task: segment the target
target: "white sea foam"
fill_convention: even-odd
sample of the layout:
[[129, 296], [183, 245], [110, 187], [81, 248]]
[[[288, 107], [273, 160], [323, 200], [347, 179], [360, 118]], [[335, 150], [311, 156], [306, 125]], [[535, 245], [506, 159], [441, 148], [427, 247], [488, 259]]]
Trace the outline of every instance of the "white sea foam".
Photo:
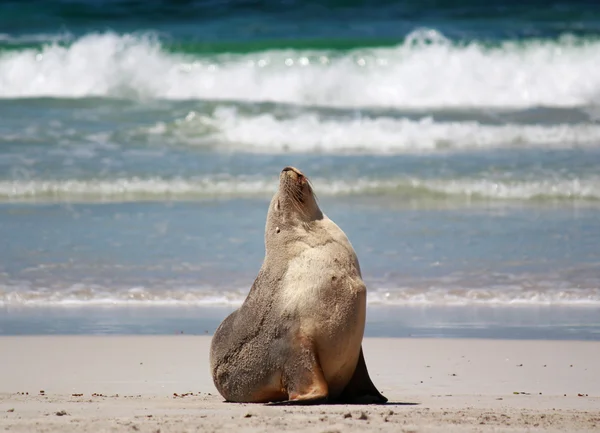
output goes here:
[[549, 179], [512, 181], [485, 179], [477, 179], [419, 180], [413, 179], [410, 184], [416, 187], [422, 187], [430, 191], [434, 191], [449, 195], [458, 195], [472, 197], [478, 197], [494, 199], [503, 199], [524, 200], [536, 198], [579, 199], [600, 199], [600, 176], [583, 179], [578, 178], [572, 179]]
[[370, 305], [427, 306], [445, 305], [452, 306], [467, 306], [471, 305], [490, 306], [600, 306], [600, 289], [579, 289], [575, 288], [562, 290], [545, 289], [541, 290], [529, 290], [518, 287], [508, 287], [489, 289], [485, 288], [455, 289], [437, 288], [433, 287], [425, 290], [404, 289], [388, 290], [371, 290], [368, 299]]
[[171, 125], [160, 123], [145, 129], [143, 134], [171, 137], [173, 142], [192, 144], [219, 143], [249, 151], [269, 153], [298, 153], [309, 152], [336, 153], [342, 152], [379, 154], [384, 153], [419, 153], [423, 152], [515, 147], [571, 148], [576, 147], [600, 147], [600, 124], [570, 124], [536, 125], [519, 124], [487, 125], [473, 121], [437, 122], [427, 116], [417, 120], [402, 118], [381, 117], [323, 118], [317, 114], [303, 114], [289, 118], [279, 118], [270, 113], [255, 115], [245, 115], [230, 107], [219, 107], [209, 116], [192, 111], [184, 118]]
[[48, 96], [72, 98], [98, 96], [259, 101], [272, 101], [330, 106], [385, 106], [418, 108], [435, 107], [483, 107], [580, 106], [598, 103], [600, 99], [600, 75], [596, 72], [600, 61], [600, 41], [588, 41], [565, 37], [558, 41], [506, 42], [496, 47], [486, 47], [476, 42], [465, 45], [452, 43], [434, 30], [416, 30], [398, 47], [359, 49], [348, 52], [280, 50], [237, 55], [195, 56], [166, 52], [152, 36], [119, 35], [112, 33], [90, 34], [75, 40], [69, 45], [50, 44], [41, 49], [26, 49], [0, 53], [0, 98], [15, 98]]
[[[269, 178], [217, 176], [198, 178], [132, 178], [73, 180], [28, 180], [0, 181], [0, 201], [16, 201], [119, 202], [153, 200], [181, 200], [220, 197], [270, 197], [276, 190], [277, 178]], [[452, 179], [431, 179], [408, 177], [380, 179], [371, 178], [333, 179], [314, 177], [312, 181], [318, 194], [324, 196], [337, 196], [353, 194], [369, 195], [373, 194], [415, 198], [442, 195], [452, 198], [475, 198], [495, 200], [525, 200], [536, 199], [575, 200], [600, 200], [600, 176], [588, 176], [584, 178], [555, 178], [522, 180], [478, 178]]]
[[[0, 286], [0, 307], [17, 307], [21, 306], [38, 307], [69, 306], [81, 307], [106, 306], [132, 306], [147, 307], [174, 306], [200, 306], [205, 307], [240, 306], [247, 294], [247, 289], [231, 290], [215, 290], [187, 287], [164, 290], [151, 290], [141, 287], [117, 290], [79, 284], [62, 289], [20, 289], [9, 286]], [[511, 286], [506, 287], [461, 289], [436, 287], [421, 288], [370, 289], [368, 296], [369, 305], [394, 306], [584, 306], [600, 307], [600, 289], [595, 288], [581, 289], [574, 288], [558, 289], [527, 289]]]
[[[428, 116], [413, 118], [388, 116], [348, 115], [331, 116], [314, 109], [302, 113], [282, 115], [268, 112], [260, 114], [247, 113], [240, 109], [227, 105], [204, 111], [191, 110], [177, 119], [169, 122], [162, 120], [147, 126], [135, 126], [128, 130], [97, 132], [87, 134], [62, 125], [51, 128], [42, 126], [12, 131], [0, 136], [0, 143], [50, 142], [65, 145], [62, 152], [95, 155], [89, 146], [116, 149], [119, 143], [135, 142], [152, 143], [164, 149], [165, 145], [174, 146], [208, 147], [218, 151], [236, 151], [271, 154], [295, 153], [352, 154], [418, 154], [511, 148], [563, 149], [584, 148], [600, 148], [600, 123], [585, 123], [523, 124], [518, 123], [488, 124], [471, 120], [445, 121]], [[125, 145], [126, 153], [160, 151], [132, 149]], [[58, 145], [52, 152], [62, 151]]]
[[273, 193], [276, 188], [276, 182], [263, 179], [225, 178], [172, 178], [168, 179], [156, 177], [144, 178], [132, 178], [73, 180], [42, 180], [0, 181], [0, 199], [9, 200], [108, 201], [131, 201], [165, 199], [201, 198], [219, 196], [241, 197], [261, 195]]

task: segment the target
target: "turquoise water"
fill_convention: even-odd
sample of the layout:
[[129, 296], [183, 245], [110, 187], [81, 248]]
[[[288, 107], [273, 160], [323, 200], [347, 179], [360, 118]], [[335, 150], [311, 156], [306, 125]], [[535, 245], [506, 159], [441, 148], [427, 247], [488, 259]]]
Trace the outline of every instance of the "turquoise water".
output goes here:
[[600, 7], [591, 2], [400, 2], [175, 2], [89, 1], [0, 2], [0, 325], [0, 334], [63, 333], [211, 333], [228, 311], [241, 304], [262, 262], [264, 217], [281, 168], [294, 164], [311, 177], [323, 210], [345, 230], [356, 249], [369, 290], [368, 335], [600, 339]]

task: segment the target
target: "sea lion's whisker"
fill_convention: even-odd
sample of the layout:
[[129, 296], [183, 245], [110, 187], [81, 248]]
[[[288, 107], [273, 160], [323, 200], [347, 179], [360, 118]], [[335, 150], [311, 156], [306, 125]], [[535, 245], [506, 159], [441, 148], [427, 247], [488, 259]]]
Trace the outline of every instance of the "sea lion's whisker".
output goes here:
[[308, 187], [309, 193], [312, 194], [316, 202], [318, 199], [317, 195], [314, 191], [312, 183], [307, 177], [306, 179]]
[[304, 201], [304, 195], [301, 188], [296, 184], [289, 180], [286, 180], [283, 185], [286, 195], [292, 200], [290, 200], [295, 211], [304, 215], [308, 214], [308, 209], [303, 205]]

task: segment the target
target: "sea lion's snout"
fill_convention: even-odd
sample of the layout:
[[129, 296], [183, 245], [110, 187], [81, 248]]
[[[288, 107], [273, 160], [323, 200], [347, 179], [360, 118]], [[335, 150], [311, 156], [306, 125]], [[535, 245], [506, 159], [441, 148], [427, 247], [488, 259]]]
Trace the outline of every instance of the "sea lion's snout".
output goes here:
[[291, 166], [287, 166], [282, 170], [281, 175], [281, 177], [286, 176], [293, 180], [298, 181], [302, 183], [306, 182], [306, 179], [302, 172], [296, 168]]

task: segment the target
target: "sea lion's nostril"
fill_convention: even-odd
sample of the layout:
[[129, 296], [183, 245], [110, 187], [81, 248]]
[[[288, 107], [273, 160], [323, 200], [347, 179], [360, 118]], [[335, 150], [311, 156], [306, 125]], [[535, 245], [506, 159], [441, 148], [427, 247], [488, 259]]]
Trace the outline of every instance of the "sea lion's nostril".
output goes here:
[[296, 168], [292, 166], [286, 166], [282, 171], [282, 173], [291, 172], [295, 174], [299, 177], [303, 177], [303, 175], [301, 171]]

